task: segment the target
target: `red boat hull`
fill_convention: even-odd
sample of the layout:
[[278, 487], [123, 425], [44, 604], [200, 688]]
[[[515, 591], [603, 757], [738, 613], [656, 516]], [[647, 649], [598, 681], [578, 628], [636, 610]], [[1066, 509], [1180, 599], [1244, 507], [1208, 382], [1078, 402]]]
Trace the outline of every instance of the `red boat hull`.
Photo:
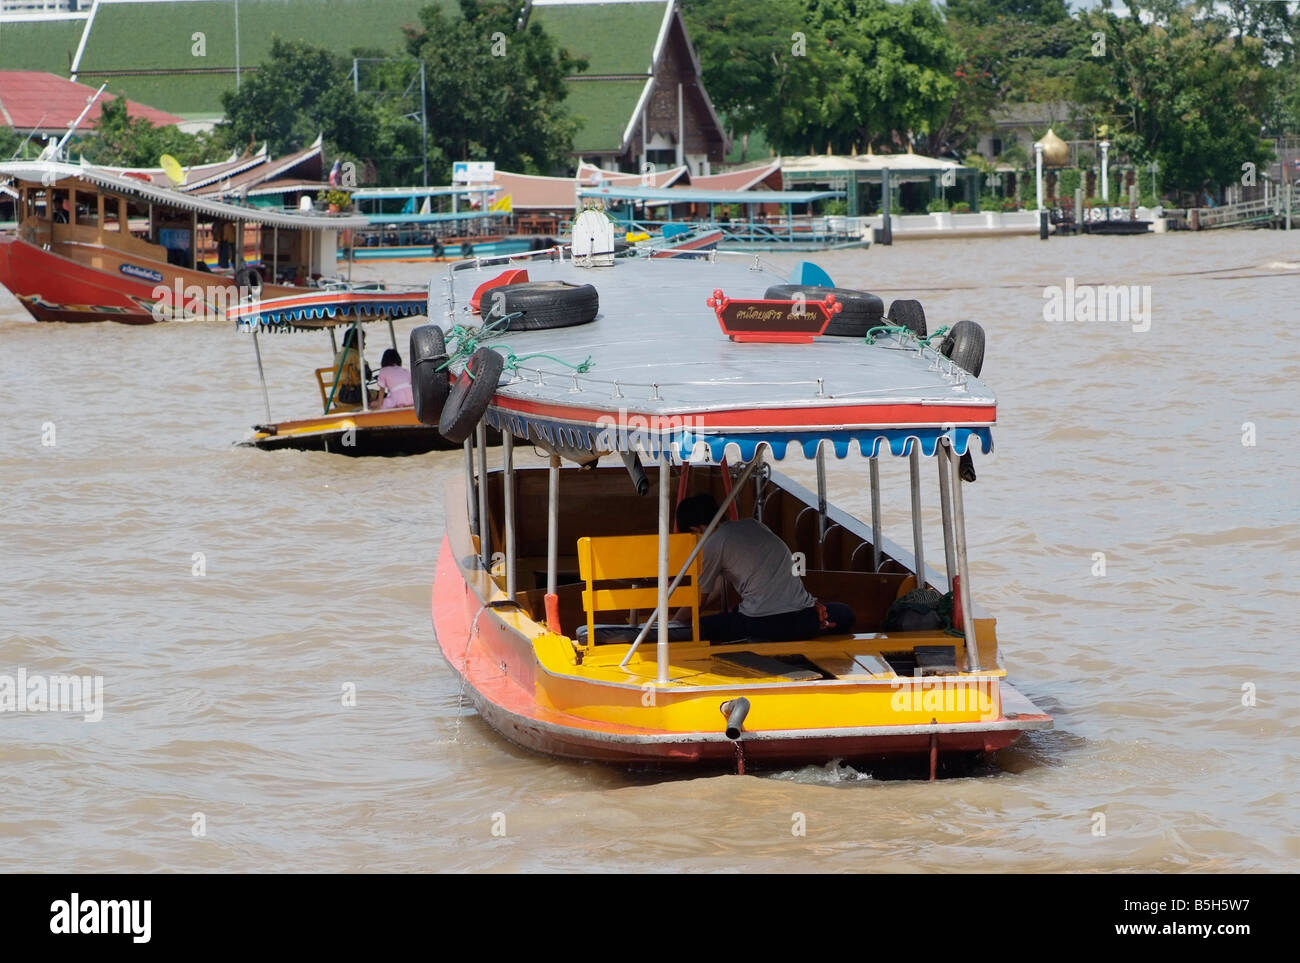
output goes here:
[[[7, 288], [37, 321], [66, 322], [114, 321], [131, 324], [148, 324], [168, 319], [172, 311], [155, 307], [161, 300], [156, 293], [161, 285], [182, 316], [209, 317], [219, 314], [219, 307], [206, 301], [215, 294], [224, 296], [224, 304], [236, 304], [239, 292], [230, 277], [151, 262], [106, 248], [98, 250], [100, 258], [113, 266], [113, 271], [85, 265], [17, 238], [0, 241], [0, 284]], [[267, 285], [261, 290], [264, 298], [299, 292], [303, 289]], [[203, 300], [187, 300], [201, 291]]]

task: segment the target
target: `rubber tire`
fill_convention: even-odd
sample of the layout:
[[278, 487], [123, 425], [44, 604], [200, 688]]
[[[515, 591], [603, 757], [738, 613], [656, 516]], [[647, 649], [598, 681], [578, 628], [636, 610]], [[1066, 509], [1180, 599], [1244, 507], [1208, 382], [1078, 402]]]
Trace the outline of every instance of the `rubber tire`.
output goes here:
[[417, 419], [421, 424], [437, 426], [451, 389], [448, 371], [439, 369], [447, 360], [444, 334], [440, 327], [430, 324], [414, 327], [410, 332], [409, 353], [413, 400]]
[[[980, 375], [984, 358], [986, 339], [984, 330], [976, 321], [962, 320], [956, 323], [940, 345], [940, 353], [949, 358], [957, 365], [976, 377]], [[969, 449], [959, 460], [959, 475], [965, 482], [974, 482], [977, 476], [973, 464], [973, 459]]]
[[[438, 424], [439, 433], [449, 441], [458, 444], [468, 438], [482, 417], [496, 392], [504, 365], [504, 357], [488, 347], [481, 347], [472, 355], [451, 389]], [[470, 379], [469, 372], [475, 376]]]
[[891, 302], [887, 318], [891, 325], [906, 327], [920, 338], [925, 338], [927, 334], [927, 327], [924, 309], [919, 301], [911, 299], [902, 299]]
[[941, 343], [940, 352], [973, 376], [979, 377], [984, 359], [986, 339], [984, 329], [976, 321], [962, 320], [956, 323]]
[[809, 300], [821, 300], [832, 293], [842, 305], [842, 310], [833, 316], [823, 334], [829, 336], [863, 338], [871, 327], [879, 325], [884, 314], [884, 307], [882, 299], [868, 292], [845, 288], [789, 284], [769, 286], [763, 297], [770, 300], [793, 300], [795, 295], [802, 293]]
[[594, 321], [599, 310], [599, 298], [596, 289], [590, 284], [577, 285], [564, 282], [548, 281], [503, 285], [488, 289], [480, 297], [480, 316], [487, 321], [499, 294], [502, 308], [493, 318], [523, 311], [522, 317], [512, 318], [504, 330], [513, 331], [542, 330], [582, 325]]
[[254, 293], [260, 292], [263, 286], [263, 280], [259, 271], [255, 268], [244, 266], [237, 270], [233, 276], [234, 283], [240, 288], [245, 288]]

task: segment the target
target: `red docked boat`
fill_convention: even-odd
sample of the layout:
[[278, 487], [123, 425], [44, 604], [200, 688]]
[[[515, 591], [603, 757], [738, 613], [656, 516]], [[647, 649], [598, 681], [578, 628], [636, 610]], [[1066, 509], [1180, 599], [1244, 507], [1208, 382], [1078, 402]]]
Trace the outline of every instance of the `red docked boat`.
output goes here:
[[[112, 321], [141, 324], [167, 320], [224, 319], [226, 309], [249, 297], [275, 298], [311, 291], [307, 280], [336, 273], [337, 232], [365, 225], [365, 218], [269, 210], [204, 199], [158, 186], [150, 181], [92, 167], [52, 161], [0, 162], [0, 178], [16, 195], [16, 235], [0, 239], [0, 281], [37, 321]], [[225, 248], [225, 263], [211, 267], [199, 253], [200, 239], [208, 230], [217, 237], [234, 235]], [[245, 259], [246, 243], [251, 240], [259, 257], [252, 262]]]

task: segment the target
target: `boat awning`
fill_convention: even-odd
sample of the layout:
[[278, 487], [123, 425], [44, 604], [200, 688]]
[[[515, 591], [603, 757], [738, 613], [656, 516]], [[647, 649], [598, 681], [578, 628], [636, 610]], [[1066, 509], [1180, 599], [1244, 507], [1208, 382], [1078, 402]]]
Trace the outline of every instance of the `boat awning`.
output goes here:
[[318, 329], [350, 324], [358, 320], [363, 322], [390, 320], [426, 315], [428, 296], [425, 290], [390, 291], [325, 290], [303, 295], [295, 295], [264, 301], [256, 301], [238, 305], [227, 310], [227, 319], [233, 319], [238, 329]]
[[507, 212], [475, 210], [477, 211], [421, 214], [390, 214], [376, 213], [364, 215], [371, 226], [410, 224], [461, 221], [495, 217], [507, 217]]
[[362, 216], [285, 212], [221, 202], [171, 190], [133, 177], [120, 176], [95, 167], [44, 161], [0, 162], [0, 177], [47, 185], [70, 177], [114, 193], [177, 209], [192, 211], [205, 216], [224, 220], [249, 222], [282, 229], [328, 231], [368, 226], [368, 220]]
[[681, 460], [697, 459], [706, 453], [710, 460], [750, 461], [761, 444], [769, 446], [772, 458], [780, 460], [797, 450], [812, 459], [820, 447], [843, 460], [855, 451], [863, 457], [908, 456], [915, 445], [926, 458], [934, 456], [940, 440], [946, 438], [959, 456], [976, 449], [986, 454], [994, 449], [991, 428], [943, 427], [885, 428], [792, 431], [768, 430], [710, 432], [683, 427], [654, 430], [638, 427], [622, 430], [615, 424], [597, 427], [521, 413], [494, 404], [484, 417], [489, 425], [535, 443], [581, 452], [643, 451], [657, 458], [664, 448]]
[[[656, 455], [666, 447], [681, 456], [750, 458], [761, 443], [778, 459], [798, 449], [809, 455], [825, 444], [838, 456], [905, 454], [915, 445], [928, 457], [945, 437], [960, 454], [973, 445], [991, 451], [997, 401], [990, 388], [908, 333], [879, 333], [874, 344], [863, 337], [820, 336], [801, 344], [731, 342], [707, 301], [719, 288], [733, 298], [763, 298], [768, 286], [788, 280], [747, 258], [718, 256], [714, 259], [625, 259], [599, 269], [543, 256], [511, 260], [510, 267], [526, 267], [531, 282], [555, 281], [596, 287], [600, 310], [593, 322], [543, 330], [479, 331], [472, 346], [492, 347], [506, 358], [505, 374], [485, 415], [489, 423], [539, 445], [569, 453], [636, 450]], [[453, 269], [444, 310], [431, 303], [431, 319], [449, 332], [471, 330], [481, 319], [466, 307], [477, 287], [492, 282], [496, 267]], [[937, 333], [943, 321], [936, 316], [929, 325]]]
[[398, 200], [419, 197], [449, 196], [456, 195], [490, 193], [500, 190], [499, 185], [491, 184], [489, 185], [474, 185], [374, 188], [361, 188], [350, 191], [353, 200]]
[[774, 191], [762, 190], [740, 191], [714, 190], [691, 188], [628, 187], [583, 187], [578, 190], [579, 197], [627, 201], [639, 201], [649, 204], [680, 203], [725, 204], [802, 204], [823, 200], [846, 197], [844, 191]]

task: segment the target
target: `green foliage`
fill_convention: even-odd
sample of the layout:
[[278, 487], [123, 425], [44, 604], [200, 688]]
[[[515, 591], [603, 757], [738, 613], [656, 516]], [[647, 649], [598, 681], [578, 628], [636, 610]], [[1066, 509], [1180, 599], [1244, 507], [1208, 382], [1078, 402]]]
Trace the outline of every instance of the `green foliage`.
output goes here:
[[945, 12], [948, 20], [981, 25], [996, 23], [1000, 20], [1019, 23], [1048, 24], [1058, 23], [1069, 18], [1069, 12], [1066, 0], [945, 0]]
[[14, 132], [11, 128], [0, 126], [0, 161], [10, 159], [15, 153], [22, 142], [22, 138]]
[[1063, 197], [1072, 199], [1076, 190], [1082, 186], [1083, 180], [1083, 174], [1081, 170], [1075, 169], [1066, 169], [1059, 172], [1057, 186], [1058, 194]]
[[565, 78], [585, 68], [587, 62], [571, 58], [535, 21], [521, 31], [516, 30], [517, 4], [498, 1], [461, 0], [461, 18], [450, 17], [434, 6], [422, 10], [420, 28], [406, 28], [407, 53], [426, 62], [430, 142], [447, 159], [492, 159], [503, 169], [548, 175], [567, 165], [578, 123], [562, 106], [567, 93]]
[[942, 195], [931, 199], [927, 204], [926, 210], [930, 213], [937, 213], [949, 211], [949, 206], [947, 201]]
[[971, 206], [969, 202], [963, 201], [952, 203], [951, 208], [951, 213], [971, 213]]
[[317, 197], [317, 201], [322, 204], [335, 207], [338, 211], [347, 211], [352, 205], [351, 194], [347, 191], [336, 188], [319, 190]]
[[827, 149], [843, 154], [872, 145], [887, 151], [924, 143], [924, 137], [941, 120], [956, 87], [951, 76], [957, 53], [936, 10], [926, 0], [764, 0], [690, 0], [683, 6], [690, 34], [701, 60], [705, 85], [717, 106], [727, 115], [735, 133], [742, 135], [761, 127], [770, 146], [785, 154]]
[[830, 199], [823, 203], [821, 213], [826, 216], [840, 216], [847, 215], [848, 211], [847, 201], [844, 199]]
[[174, 125], [156, 126], [145, 118], [129, 116], [126, 99], [119, 97], [102, 103], [99, 121], [94, 129], [76, 137], [66, 148], [70, 157], [79, 153], [92, 163], [110, 166], [133, 167], [157, 167], [162, 154], [171, 154], [184, 166], [213, 162], [225, 156], [225, 151], [207, 134], [192, 135], [182, 132]]
[[374, 110], [354, 92], [347, 76], [350, 63], [326, 50], [300, 41], [274, 38], [268, 59], [255, 71], [245, 77], [239, 91], [227, 91], [221, 95], [226, 118], [218, 128], [218, 136], [229, 148], [244, 149], [266, 141], [273, 156], [303, 149], [322, 133], [335, 150], [364, 156], [369, 153], [378, 133], [379, 121]]
[[1106, 34], [1106, 57], [1092, 58], [1079, 69], [1076, 91], [1078, 99], [1093, 105], [1098, 114], [1112, 118], [1111, 139], [1116, 146], [1111, 156], [1125, 155], [1136, 163], [1160, 162], [1162, 187], [1200, 194], [1209, 184], [1227, 184], [1240, 176], [1242, 163], [1250, 162], [1262, 167], [1270, 154], [1259, 138], [1265, 112], [1276, 100], [1280, 77], [1266, 66], [1266, 43], [1255, 37], [1232, 37], [1228, 23], [1189, 4], [1141, 4], [1133, 0], [1136, 15], [1123, 18], [1097, 11], [1084, 15], [1088, 30], [1100, 30]]

